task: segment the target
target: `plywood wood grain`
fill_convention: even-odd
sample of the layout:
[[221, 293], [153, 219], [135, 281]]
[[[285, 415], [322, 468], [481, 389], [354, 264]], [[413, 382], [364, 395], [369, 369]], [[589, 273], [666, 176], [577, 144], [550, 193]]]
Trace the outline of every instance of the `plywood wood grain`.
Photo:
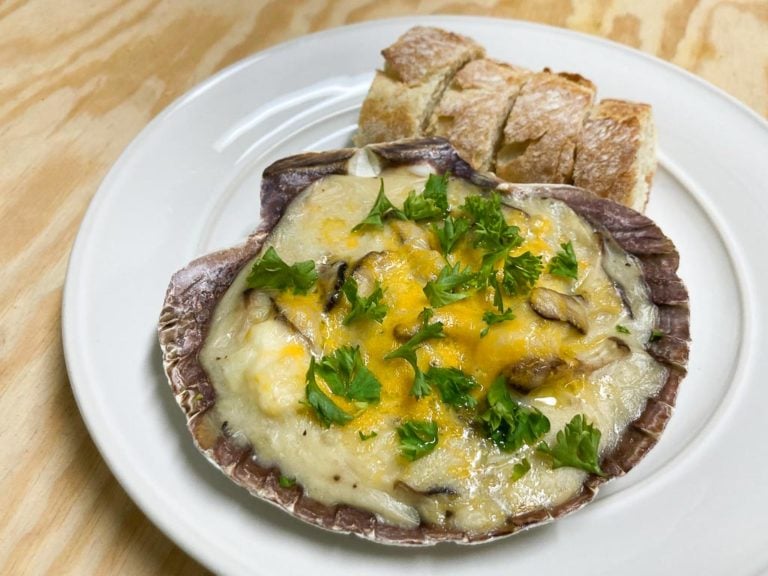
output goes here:
[[673, 62], [721, 87], [764, 117], [768, 116], [768, 3], [764, 0], [625, 0], [457, 1], [231, 0], [213, 3], [200, 0], [104, 0], [97, 2], [68, 0], [0, 1], [0, 322], [0, 574], [198, 574], [206, 571], [155, 528], [120, 488], [96, 450], [79, 415], [66, 375], [60, 333], [61, 296], [68, 255], [84, 211], [106, 172], [132, 138], [172, 100], [219, 69], [258, 50], [313, 31], [369, 19], [414, 14], [471, 14], [523, 19], [565, 27], [616, 40]]

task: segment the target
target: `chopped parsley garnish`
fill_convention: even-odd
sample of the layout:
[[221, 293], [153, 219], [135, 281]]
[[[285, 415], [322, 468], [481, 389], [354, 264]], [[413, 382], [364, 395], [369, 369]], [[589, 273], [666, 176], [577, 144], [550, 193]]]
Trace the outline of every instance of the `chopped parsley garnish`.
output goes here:
[[296, 485], [296, 480], [293, 478], [282, 475], [281, 474], [278, 480], [279, 485], [283, 488], [290, 488]]
[[503, 267], [503, 278], [502, 283], [505, 289], [512, 295], [527, 293], [537, 281], [541, 273], [543, 266], [541, 257], [533, 255], [530, 250], [518, 256], [506, 256]]
[[396, 429], [400, 440], [400, 446], [401, 454], [408, 460], [413, 461], [425, 456], [434, 450], [438, 442], [438, 428], [436, 423], [432, 421], [422, 421], [413, 420], [405, 422]]
[[366, 226], [377, 227], [383, 226], [384, 220], [390, 217], [401, 219], [406, 218], [402, 211], [397, 209], [386, 196], [384, 190], [384, 181], [382, 178], [378, 194], [373, 206], [365, 219], [355, 226], [352, 230], [354, 232], [360, 230]]
[[413, 190], [409, 192], [403, 206], [403, 212], [408, 220], [418, 221], [438, 218], [443, 215], [442, 209], [432, 201], [426, 198], [424, 194], [417, 195]]
[[272, 289], [282, 291], [290, 289], [296, 294], [306, 294], [314, 285], [319, 277], [313, 261], [304, 261], [289, 265], [280, 257], [274, 248], [270, 246], [261, 258], [255, 262], [246, 280], [247, 287], [253, 289]]
[[432, 219], [441, 217], [448, 214], [449, 207], [447, 193], [448, 173], [441, 176], [430, 174], [426, 183], [423, 193], [418, 195], [412, 190], [405, 201], [403, 207], [403, 213], [408, 220], [418, 221]]
[[372, 431], [369, 433], [365, 433], [361, 431], [358, 431], [358, 435], [361, 441], [366, 441], [371, 439], [377, 436], [378, 435], [376, 431]]
[[664, 336], [665, 334], [664, 332], [658, 329], [653, 329], [649, 337], [648, 342], [651, 343], [661, 340]]
[[545, 442], [540, 443], [536, 450], [552, 457], [552, 468], [569, 467], [577, 468], [603, 477], [605, 473], [601, 470], [598, 459], [598, 448], [601, 437], [601, 432], [588, 423], [584, 414], [576, 414], [562, 431], [557, 433], [555, 446], [551, 447]]
[[437, 389], [443, 402], [449, 405], [459, 408], [473, 408], [478, 402], [468, 393], [471, 391], [479, 386], [474, 379], [457, 368], [430, 367], [425, 376], [426, 382]]
[[472, 219], [472, 232], [475, 246], [486, 250], [491, 253], [499, 253], [504, 254], [510, 250], [521, 245], [523, 240], [519, 233], [519, 227], [507, 223], [502, 210], [499, 195], [495, 192], [489, 197], [477, 195], [468, 196], [462, 208]]
[[449, 210], [449, 205], [447, 195], [447, 191], [450, 174], [446, 171], [443, 175], [430, 174], [424, 188], [423, 196], [440, 208], [443, 214], [447, 215]]
[[568, 278], [577, 279], [578, 275], [578, 264], [574, 250], [571, 241], [560, 245], [561, 250], [551, 259], [548, 270], [550, 274]]
[[436, 224], [432, 224], [431, 228], [438, 240], [441, 252], [444, 256], [448, 256], [455, 248], [460, 240], [466, 235], [470, 227], [469, 221], [462, 217], [455, 218], [449, 214], [445, 219], [441, 228]]
[[333, 393], [350, 401], [370, 403], [378, 402], [380, 398], [381, 384], [374, 374], [365, 365], [359, 347], [344, 346], [339, 348], [329, 355], [324, 357], [318, 362], [314, 362], [314, 372], [322, 378]]
[[493, 272], [488, 276], [487, 284], [490, 284], [494, 289], [494, 305], [498, 310], [500, 314], [504, 314], [504, 303], [503, 299], [502, 288], [497, 275], [495, 271], [491, 271]]
[[512, 473], [509, 479], [512, 483], [516, 482], [526, 475], [531, 469], [531, 464], [527, 458], [523, 458], [520, 462], [515, 464], [513, 468]]
[[499, 376], [492, 384], [487, 395], [488, 409], [479, 417], [487, 435], [499, 449], [505, 452], [515, 452], [525, 444], [531, 444], [537, 440], [550, 429], [550, 423], [547, 417], [535, 408], [524, 406], [514, 398], [507, 387], [506, 380], [503, 376]]
[[490, 311], [486, 311], [483, 315], [482, 319], [488, 325], [480, 333], [480, 337], [485, 337], [488, 333], [491, 326], [506, 321], [514, 319], [515, 316], [511, 308], [507, 308], [503, 313], [497, 313]]
[[433, 310], [426, 308], [421, 313], [422, 321], [422, 325], [417, 333], [413, 336], [404, 344], [384, 356], [385, 360], [397, 358], [401, 358], [410, 363], [414, 370], [415, 374], [414, 383], [411, 390], [411, 394], [416, 397], [420, 398], [430, 393], [430, 387], [426, 381], [423, 373], [418, 366], [416, 350], [421, 344], [427, 340], [435, 338], [444, 338], [443, 326], [442, 322], [428, 323], [433, 315]]
[[475, 275], [468, 267], [461, 271], [459, 262], [453, 266], [448, 264], [443, 267], [435, 280], [430, 281], [424, 286], [423, 291], [432, 306], [436, 308], [441, 307], [454, 302], [462, 300], [468, 297], [468, 293], [464, 292], [457, 292], [457, 290], [470, 284], [475, 279]]
[[316, 364], [313, 356], [310, 361], [310, 365], [306, 375], [306, 379], [307, 383], [305, 391], [306, 400], [305, 404], [312, 408], [319, 419], [324, 426], [328, 427], [332, 424], [344, 425], [354, 418], [338, 406], [320, 389], [316, 381], [315, 372]]
[[631, 332], [626, 326], [622, 325], [616, 325], [615, 329], [618, 333], [625, 334], [630, 334]]
[[351, 308], [349, 312], [345, 317], [343, 321], [343, 325], [348, 325], [357, 320], [365, 318], [381, 323], [387, 312], [387, 306], [381, 301], [383, 296], [383, 290], [380, 283], [376, 282], [374, 289], [368, 297], [359, 296], [357, 281], [350, 275], [342, 286], [341, 290], [350, 304]]

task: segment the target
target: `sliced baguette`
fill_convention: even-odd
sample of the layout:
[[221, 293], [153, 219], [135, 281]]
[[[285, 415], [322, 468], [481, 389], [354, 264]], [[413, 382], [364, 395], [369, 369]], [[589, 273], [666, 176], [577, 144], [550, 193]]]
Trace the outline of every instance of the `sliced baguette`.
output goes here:
[[463, 36], [436, 28], [418, 26], [409, 30], [391, 46], [382, 51], [385, 61], [384, 71], [377, 71], [360, 113], [359, 126], [355, 141], [358, 146], [372, 143], [420, 136], [425, 132], [427, 123], [438, 100], [457, 70], [467, 62], [484, 55], [484, 49], [472, 40]]
[[445, 137], [452, 143], [462, 157], [478, 170], [487, 171], [491, 169], [494, 155], [507, 117], [517, 95], [531, 72], [527, 70], [489, 59], [478, 59], [469, 62], [457, 73], [435, 108], [427, 129], [427, 135]]
[[651, 107], [646, 104], [607, 99], [602, 101], [590, 111], [577, 143], [574, 171], [574, 185], [590, 190], [600, 196], [628, 206], [642, 213], [647, 203], [650, 189], [656, 166], [655, 142], [656, 136]]
[[591, 82], [575, 74], [558, 74], [545, 70], [529, 78], [515, 101], [505, 127], [502, 144], [496, 157], [495, 172], [503, 179], [513, 182], [567, 183], [572, 181], [575, 149], [584, 119], [593, 103], [596, 90]]

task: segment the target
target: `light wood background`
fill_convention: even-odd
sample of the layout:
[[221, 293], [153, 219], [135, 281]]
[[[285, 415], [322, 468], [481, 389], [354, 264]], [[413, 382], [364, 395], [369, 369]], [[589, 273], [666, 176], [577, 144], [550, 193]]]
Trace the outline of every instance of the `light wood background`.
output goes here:
[[175, 98], [226, 65], [269, 46], [317, 30], [370, 19], [413, 14], [460, 13], [529, 20], [565, 27], [616, 40], [680, 65], [729, 92], [764, 117], [768, 117], [768, 0], [547, 0], [506, 2], [445, 0], [352, 0], [172, 0], [34, 1], [0, 0], [0, 315], [0, 574], [198, 574], [207, 572], [152, 525], [119, 486], [98, 453], [81, 420], [66, 375], [60, 332], [61, 297], [68, 255], [86, 207], [109, 167], [145, 124]]

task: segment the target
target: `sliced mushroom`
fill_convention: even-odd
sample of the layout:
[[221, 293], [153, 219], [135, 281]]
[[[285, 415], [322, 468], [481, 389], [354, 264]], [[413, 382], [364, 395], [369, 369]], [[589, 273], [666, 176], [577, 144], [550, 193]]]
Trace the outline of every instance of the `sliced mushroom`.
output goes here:
[[553, 356], [548, 358], [526, 357], [506, 367], [502, 372], [506, 377], [510, 386], [522, 392], [526, 393], [542, 385], [549, 379], [567, 369], [569, 365], [561, 358]]
[[596, 347], [587, 352], [578, 356], [577, 359], [580, 365], [580, 370], [588, 372], [592, 372], [616, 361], [624, 358], [630, 354], [630, 348], [622, 339], [615, 337], [610, 337], [600, 342]]
[[421, 321], [416, 321], [408, 323], [400, 323], [396, 325], [393, 330], [393, 335], [399, 342], [405, 342], [417, 334], [422, 325]]
[[341, 288], [345, 280], [345, 275], [348, 265], [345, 261], [339, 260], [319, 267], [318, 274], [318, 285], [323, 296], [324, 300], [324, 311], [328, 313], [338, 302], [341, 295]]
[[426, 230], [414, 222], [406, 220], [392, 220], [391, 225], [402, 244], [407, 244], [417, 249], [430, 250], [429, 236]]
[[458, 492], [453, 488], [449, 486], [439, 486], [431, 487], [425, 490], [420, 490], [413, 487], [401, 480], [396, 480], [394, 484], [394, 488], [407, 494], [414, 497], [420, 497], [425, 498], [429, 497], [446, 496], [452, 497], [458, 495]]
[[283, 298], [277, 296], [273, 301], [278, 317], [285, 322], [297, 332], [304, 339], [311, 350], [316, 353], [320, 353], [322, 349], [323, 338], [321, 329], [322, 327], [322, 319], [321, 312], [313, 306], [296, 306], [288, 304]]
[[379, 270], [383, 268], [383, 261], [387, 256], [387, 251], [373, 251], [368, 253], [359, 260], [357, 262], [351, 270], [350, 274], [356, 281], [358, 288], [358, 293], [360, 296], [367, 297], [374, 291], [377, 280], [382, 276]]
[[597, 346], [569, 361], [554, 355], [546, 358], [525, 357], [506, 367], [501, 372], [506, 377], [510, 387], [522, 393], [527, 393], [570, 371], [572, 375], [588, 374], [624, 358], [630, 354], [630, 348], [622, 339], [614, 337], [610, 337], [601, 341]]
[[567, 322], [582, 333], [586, 334], [589, 328], [589, 323], [586, 309], [582, 297], [566, 295], [547, 288], [537, 287], [532, 290], [530, 296], [530, 303], [533, 310], [543, 318]]

